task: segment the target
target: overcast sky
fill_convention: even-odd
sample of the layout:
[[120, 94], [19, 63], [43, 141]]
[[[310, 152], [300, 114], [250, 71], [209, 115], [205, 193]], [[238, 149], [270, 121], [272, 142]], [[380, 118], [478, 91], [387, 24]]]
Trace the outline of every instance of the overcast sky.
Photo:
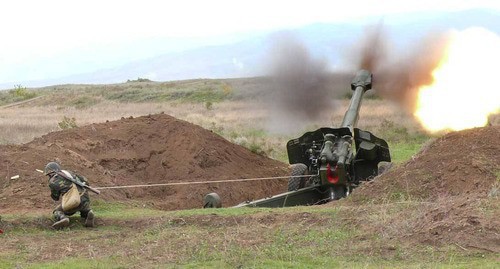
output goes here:
[[356, 21], [369, 16], [380, 16], [421, 11], [448, 11], [481, 8], [500, 10], [500, 1], [496, 0], [404, 0], [360, 0], [326, 1], [316, 0], [294, 1], [269, 0], [265, 1], [255, 0], [250, 1], [224, 0], [196, 1], [192, 0], [172, 1], [130, 0], [111, 1], [97, 0], [74, 1], [62, 0], [9, 0], [0, 2], [0, 23], [1, 27], [0, 56], [0, 84], [21, 79], [25, 73], [25, 79], [43, 79], [45, 74], [31, 70], [27, 66], [38, 66], [33, 68], [40, 68], [47, 59], [55, 58], [92, 48], [106, 47], [110, 48], [146, 38], [181, 37], [205, 37], [264, 30], [295, 27], [318, 22], [337, 22]]

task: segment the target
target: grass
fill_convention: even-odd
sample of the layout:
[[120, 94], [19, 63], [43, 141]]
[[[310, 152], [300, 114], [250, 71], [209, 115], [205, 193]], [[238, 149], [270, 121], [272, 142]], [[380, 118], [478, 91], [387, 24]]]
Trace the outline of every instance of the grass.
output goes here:
[[94, 106], [100, 102], [101, 101], [99, 98], [88, 96], [82, 96], [69, 101], [68, 104], [69, 106], [73, 106], [78, 109], [83, 109], [88, 108]]
[[489, 197], [492, 198], [498, 198], [500, 193], [500, 171], [496, 171], [495, 176], [496, 176], [496, 180], [494, 184], [492, 185], [491, 189], [488, 194]]
[[380, 123], [380, 125], [377, 129], [377, 136], [383, 138], [388, 142], [391, 155], [392, 163], [399, 164], [412, 158], [415, 154], [419, 152], [423, 145], [429, 141], [432, 137], [418, 130], [411, 130], [401, 123], [398, 123], [384, 118]]
[[0, 91], [0, 106], [18, 102], [26, 100], [33, 98], [37, 96], [37, 92], [30, 90], [25, 87], [21, 85], [16, 85], [13, 89], [6, 91]]
[[187, 84], [174, 84], [142, 83], [130, 86], [124, 89], [122, 88], [116, 88], [112, 90], [104, 92], [105, 91], [100, 92], [105, 99], [124, 103], [131, 102], [156, 102], [175, 101], [201, 103], [207, 103], [205, 102], [216, 103], [231, 98], [231, 90], [228, 90], [227, 84], [216, 80], [203, 80], [196, 83], [192, 82]]
[[[297, 126], [292, 132], [280, 133], [270, 132], [270, 109], [262, 106], [254, 93], [265, 95], [261, 88], [265, 88], [261, 82], [249, 80], [246, 84], [236, 80], [196, 80], [160, 83], [138, 79], [124, 84], [106, 85], [68, 85], [44, 88], [36, 91], [42, 98], [29, 105], [2, 109], [0, 120], [0, 144], [16, 144], [30, 142], [34, 137], [76, 125], [83, 126], [87, 124], [119, 119], [123, 117], [146, 115], [162, 112], [199, 125], [220, 135], [232, 142], [245, 147], [255, 153], [267, 156], [287, 163], [286, 141], [299, 136], [304, 132], [324, 126], [339, 126], [349, 101], [343, 99], [337, 108], [332, 108], [331, 112]], [[379, 99], [365, 99], [360, 114], [359, 127], [372, 132], [388, 141], [394, 162], [399, 164], [412, 157], [429, 137], [419, 134], [415, 127], [415, 123], [407, 119], [397, 108]]]
[[[500, 264], [493, 254], [471, 255], [451, 246], [408, 245], [403, 242], [373, 234], [361, 227], [346, 225], [345, 216], [351, 212], [351, 207], [300, 207], [277, 209], [255, 208], [234, 208], [205, 210], [199, 209], [167, 212], [120, 203], [107, 203], [100, 201], [93, 205], [100, 221], [107, 223], [95, 229], [88, 229], [78, 226], [60, 231], [54, 231], [47, 228], [28, 229], [15, 231], [7, 230], [2, 239], [3, 243], [0, 247], [0, 268], [18, 267], [23, 268], [128, 268], [132, 267], [151, 268], [304, 268], [490, 268], [495, 268]], [[386, 211], [387, 219], [404, 209]], [[38, 222], [37, 217], [29, 217], [23, 221]]]
[[[357, 261], [349, 260], [342, 257], [298, 257], [298, 259], [292, 261], [288, 261], [268, 259], [260, 260], [234, 266], [234, 263], [228, 262], [224, 260], [196, 261], [178, 264], [160, 264], [145, 267], [162, 268], [166, 267], [171, 268], [252, 268], [349, 268], [426, 268], [457, 269], [480, 268], [490, 269], [498, 268], [498, 263], [494, 261], [483, 258], [463, 259], [464, 258], [450, 259], [449, 261], [424, 263], [414, 262], [395, 264], [392, 262], [384, 260], [366, 261], [361, 260]], [[133, 264], [125, 258], [113, 256], [108, 258], [100, 260], [78, 259], [67, 259], [57, 262], [36, 263], [26, 268], [42, 268], [46, 269], [59, 268], [128, 268]], [[0, 265], [3, 268], [15, 267], [16, 262], [2, 261]], [[135, 264], [137, 267], [141, 264]], [[246, 255], [241, 253], [240, 256]]]
[[390, 143], [389, 146], [391, 154], [391, 158], [393, 163], [398, 164], [402, 163], [412, 158], [415, 154], [419, 152], [423, 145], [424, 145], [425, 141], [415, 141], [413, 142], [400, 142]]
[[97, 199], [92, 201], [92, 208], [97, 212], [99, 212], [99, 215], [106, 218], [120, 219], [124, 219], [140, 217], [156, 216], [164, 214], [165, 211], [156, 210], [138, 205], [131, 207], [130, 204], [128, 205], [120, 203], [108, 203], [101, 200]]
[[94, 268], [129, 268], [130, 264], [125, 261], [123, 257], [110, 256], [111, 257], [96, 261], [91, 259], [72, 258], [57, 262], [38, 263], [30, 265], [26, 268], [54, 269], [57, 268], [73, 268], [77, 269]]

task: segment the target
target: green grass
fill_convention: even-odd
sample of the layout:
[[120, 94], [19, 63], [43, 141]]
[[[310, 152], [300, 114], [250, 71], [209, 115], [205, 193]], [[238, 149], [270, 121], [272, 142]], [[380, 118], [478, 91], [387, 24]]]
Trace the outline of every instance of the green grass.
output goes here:
[[389, 146], [391, 157], [393, 163], [398, 164], [402, 163], [410, 159], [421, 150], [422, 147], [425, 143], [425, 141], [416, 141], [414, 142], [402, 142], [390, 143]]
[[122, 257], [114, 256], [97, 260], [76, 258], [70, 258], [55, 262], [33, 263], [26, 268], [52, 269], [61, 268], [86, 269], [89, 268], [130, 268], [130, 264], [126, 258]]
[[[39, 101], [38, 104], [45, 105], [51, 105], [55, 104], [74, 107], [78, 109], [85, 109], [96, 105], [105, 100], [109, 100], [124, 103], [166, 102], [170, 101], [188, 103], [203, 103], [207, 104], [207, 110], [212, 104], [227, 100], [232, 100], [235, 96], [234, 90], [231, 85], [221, 80], [212, 80], [204, 79], [173, 82], [154, 82], [146, 79], [138, 78], [137, 80], [133, 80], [126, 83], [106, 85], [64, 85], [39, 89], [37, 90], [36, 94], [47, 96], [44, 100]], [[0, 104], [19, 101], [19, 98], [13, 100], [13, 89], [10, 95], [6, 92], [0, 92]]]
[[500, 263], [490, 259], [481, 258], [463, 259], [465, 258], [451, 259], [448, 261], [428, 262], [410, 261], [403, 261], [395, 262], [382, 259], [375, 259], [367, 257], [354, 260], [350, 257], [335, 256], [331, 257], [317, 256], [313, 254], [306, 256], [298, 256], [292, 253], [293, 257], [288, 260], [280, 260], [268, 259], [250, 261], [250, 262], [235, 266], [227, 261], [215, 260], [204, 262], [195, 262], [183, 264], [181, 268], [240, 268], [267, 268], [357, 268], [413, 268], [417, 269], [426, 268], [455, 269], [484, 268], [498, 268]]
[[[348, 268], [429, 268], [452, 269], [461, 269], [478, 268], [491, 269], [498, 268], [499, 263], [490, 258], [456, 258], [445, 261], [431, 262], [406, 261], [394, 262], [381, 259], [371, 259], [367, 258], [356, 260], [351, 260], [342, 256], [327, 257], [311, 255], [307, 256], [297, 256], [293, 254], [294, 259], [284, 260], [275, 260], [271, 258], [267, 258], [262, 260], [245, 260], [240, 264], [222, 259], [214, 259], [207, 261], [195, 261], [184, 263], [159, 263], [155, 264], [150, 262], [144, 267], [159, 268], [247, 268]], [[26, 268], [41, 268], [45, 269], [60, 268], [130, 268], [132, 265], [141, 266], [141, 263], [133, 263], [122, 257], [112, 256], [112, 257], [96, 260], [70, 258], [55, 262], [34, 263]], [[10, 268], [15, 267], [15, 261], [0, 261], [0, 268]], [[255, 257], [248, 251], [236, 254], [242, 257]]]
[[[2, 239], [4, 244], [15, 244], [15, 250], [0, 252], [0, 268], [128, 268], [132, 267], [151, 268], [349, 268], [496, 268], [500, 264], [493, 254], [473, 254], [463, 253], [452, 245], [440, 247], [410, 244], [385, 238], [346, 223], [344, 218], [349, 207], [298, 207], [271, 209], [267, 208], [247, 208], [199, 209], [172, 211], [163, 211], [120, 203], [107, 203], [103, 201], [95, 201], [94, 208], [98, 217], [107, 224], [94, 229], [87, 229], [77, 225], [61, 231], [55, 231], [41, 227], [7, 230]], [[41, 216], [24, 216], [22, 221], [36, 223], [40, 221]], [[44, 251], [58, 251], [62, 254], [44, 258]], [[7, 215], [6, 221], [21, 220], [12, 215]], [[48, 249], [38, 249], [38, 244], [52, 246]], [[260, 221], [270, 216], [274, 218], [268, 222]], [[71, 252], [65, 253], [68, 247], [74, 248]]]
[[174, 101], [198, 103], [217, 103], [231, 98], [232, 92], [227, 89], [227, 85], [219, 81], [205, 81], [201, 81], [184, 84], [149, 83], [136, 85], [132, 83], [130, 87], [113, 89], [106, 91], [101, 91], [102, 96], [106, 99], [121, 102], [155, 102]]
[[164, 215], [168, 211], [163, 211], [146, 207], [139, 205], [133, 205], [115, 202], [111, 203], [97, 199], [92, 201], [91, 207], [97, 213], [99, 217], [109, 218], [116, 219], [126, 219], [142, 217], [151, 217]]
[[[215, 215], [223, 217], [243, 216], [261, 213], [273, 213], [282, 214], [308, 212], [322, 214], [326, 216], [334, 217], [337, 210], [336, 208], [328, 208], [301, 206], [282, 208], [241, 207], [227, 208], [209, 208], [205, 209], [201, 208], [197, 209], [167, 211], [155, 209], [138, 205], [116, 202], [108, 202], [97, 199], [92, 200], [92, 207], [99, 217], [114, 219], [129, 219], [145, 217], [186, 217], [210, 215]], [[15, 215], [6, 215], [6, 220], [12, 220]], [[29, 215], [24, 218], [32, 218], [38, 215]]]
[[393, 163], [398, 164], [402, 163], [408, 160], [420, 151], [424, 144], [428, 142], [432, 137], [426, 134], [416, 131], [411, 132], [405, 127], [389, 120], [383, 120], [378, 131], [377, 132], [377, 136], [387, 141], [388, 143], [392, 161]]

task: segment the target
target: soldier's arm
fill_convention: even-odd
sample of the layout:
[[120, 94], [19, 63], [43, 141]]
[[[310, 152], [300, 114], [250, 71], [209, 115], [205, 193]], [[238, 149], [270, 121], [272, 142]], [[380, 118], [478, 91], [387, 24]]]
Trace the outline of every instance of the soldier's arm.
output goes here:
[[60, 196], [60, 192], [52, 188], [51, 189], [51, 198], [56, 201], [58, 201]]
[[56, 201], [58, 201], [60, 197], [61, 193], [60, 190], [61, 190], [58, 186], [57, 182], [52, 179], [49, 182], [49, 187], [51, 191], [51, 198]]

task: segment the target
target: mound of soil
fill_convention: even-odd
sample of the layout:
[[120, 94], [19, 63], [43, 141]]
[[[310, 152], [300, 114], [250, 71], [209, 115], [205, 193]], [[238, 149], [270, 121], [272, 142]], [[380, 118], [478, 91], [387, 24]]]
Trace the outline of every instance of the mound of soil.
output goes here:
[[487, 196], [496, 180], [500, 171], [500, 126], [491, 126], [450, 133], [425, 146], [423, 150], [404, 165], [390, 171], [356, 190], [353, 194], [353, 199], [367, 199], [373, 202], [391, 200], [396, 196], [401, 195], [418, 199], [435, 200], [441, 197], [457, 196], [474, 198]]
[[[164, 114], [158, 114], [134, 118], [126, 118], [116, 121], [97, 124], [51, 133], [20, 146], [0, 146], [0, 212], [50, 207], [52, 203], [46, 177], [34, 169], [43, 169], [47, 162], [56, 160], [61, 164], [63, 169], [72, 170], [87, 177], [93, 187], [182, 182], [193, 182], [247, 178], [281, 176], [288, 175], [287, 165], [277, 161], [255, 154], [243, 147], [236, 145], [213, 133], [200, 127]], [[231, 206], [244, 201], [266, 197], [286, 190], [286, 179], [282, 180], [268, 180], [237, 183], [220, 183], [174, 186], [102, 190], [100, 198], [107, 200], [134, 201], [164, 209], [176, 209], [201, 208], [204, 195], [210, 192], [217, 192], [221, 197], [224, 206]], [[10, 179], [16, 175], [20, 175], [18, 179]]]
[[436, 140], [427, 146], [409, 162], [388, 172], [357, 188], [345, 203], [359, 205], [373, 204], [381, 206], [397, 203], [413, 205], [408, 207], [407, 212], [402, 212], [378, 231], [394, 227], [401, 227], [400, 231], [394, 232], [393, 236], [410, 237], [418, 241], [440, 243], [454, 243], [464, 249], [468, 247], [500, 252], [500, 204], [498, 199], [500, 167], [500, 126], [490, 126], [450, 133]]

